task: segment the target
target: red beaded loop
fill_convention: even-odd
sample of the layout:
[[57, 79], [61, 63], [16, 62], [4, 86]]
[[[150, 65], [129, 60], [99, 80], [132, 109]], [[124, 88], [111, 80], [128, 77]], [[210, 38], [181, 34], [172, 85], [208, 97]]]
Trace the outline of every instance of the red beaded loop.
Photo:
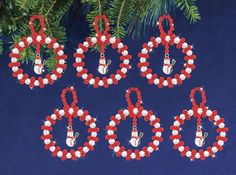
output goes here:
[[[43, 130], [43, 134], [41, 138], [44, 142], [45, 146], [43, 147], [47, 150], [49, 150], [52, 152], [52, 156], [61, 158], [63, 161], [67, 159], [75, 160], [79, 158], [84, 158], [87, 154], [89, 151], [93, 151], [94, 149], [95, 143], [99, 140], [97, 136], [99, 129], [96, 125], [96, 119], [90, 116], [88, 111], [86, 110], [78, 109], [80, 108], [76, 106], [77, 101], [78, 103], [76, 92], [73, 87], [68, 87], [63, 90], [61, 95], [62, 101], [64, 106], [63, 109], [58, 109], [54, 110], [54, 112], [51, 116], [47, 116], [45, 121], [41, 128]], [[50, 133], [53, 131], [53, 125], [57, 124], [56, 123], [56, 120], [61, 120], [64, 115], [67, 120], [68, 120], [67, 135], [66, 144], [72, 149], [63, 149], [59, 146], [57, 146], [56, 142], [52, 140], [54, 136]], [[76, 132], [74, 135], [74, 131], [72, 127], [73, 125], [73, 118], [77, 118], [77, 117], [81, 120], [79, 121], [84, 121], [86, 126], [88, 126], [87, 132], [90, 134], [87, 138], [87, 141], [82, 145], [84, 146], [78, 146], [76, 150], [72, 148], [76, 145], [76, 139], [79, 135], [80, 134]], [[69, 105], [66, 100], [65, 94], [69, 92], [71, 92], [73, 97], [73, 102]]]
[[[149, 43], [144, 43], [141, 52], [137, 55], [140, 59], [138, 66], [141, 72], [141, 76], [147, 78], [149, 84], [153, 84], [160, 88], [167, 87], [172, 88], [176, 85], [181, 85], [185, 79], [190, 78], [192, 70], [194, 70], [196, 66], [195, 66], [194, 62], [196, 58], [196, 55], [194, 55], [192, 49], [194, 48], [190, 45], [188, 45], [184, 38], [180, 38], [173, 33], [174, 29], [174, 25], [173, 20], [169, 15], [164, 15], [159, 18], [158, 26], [160, 31], [160, 36], [155, 38], [156, 37], [151, 37]], [[148, 60], [150, 56], [154, 49], [159, 47], [161, 44], [165, 49], [163, 65], [162, 70], [168, 77], [161, 76], [152, 72], [154, 71], [150, 68], [150, 64]], [[185, 54], [184, 58], [185, 62], [184, 67], [180, 72], [170, 76], [173, 72], [173, 68], [177, 60], [170, 58], [169, 47], [175, 45], [177, 49], [182, 49], [182, 53]], [[168, 19], [170, 27], [166, 34], [163, 28], [162, 23], [164, 19]]]
[[[128, 105], [128, 109], [120, 109], [118, 113], [115, 115], [110, 117], [110, 121], [108, 125], [106, 126], [107, 132], [107, 134], [105, 138], [108, 142], [109, 144], [109, 148], [114, 151], [117, 157], [122, 157], [126, 159], [127, 161], [133, 159], [137, 160], [141, 160], [144, 157], [150, 157], [150, 154], [154, 151], [160, 150], [159, 149], [159, 144], [163, 141], [162, 134], [162, 132], [165, 130], [161, 127], [160, 123], [160, 119], [154, 115], [152, 110], [145, 110], [141, 105], [141, 93], [136, 87], [132, 87], [126, 91], [126, 98]], [[130, 144], [134, 147], [138, 147], [140, 144], [140, 140], [143, 136], [143, 134], [141, 131], [138, 135], [137, 122], [137, 118], [141, 118], [143, 116], [144, 121], [148, 122], [149, 120], [149, 125], [153, 127], [152, 132], [154, 134], [151, 139], [153, 140], [149, 142], [147, 146], [144, 146], [140, 149], [136, 149], [133, 151], [130, 149], [126, 149], [124, 145], [123, 147], [117, 139], [117, 135], [114, 133], [117, 131], [117, 127], [120, 123], [122, 120], [126, 120], [129, 116], [133, 121], [133, 125], [131, 135]], [[135, 106], [131, 103], [129, 96], [131, 92], [136, 92], [138, 97], [138, 101]]]
[[[218, 112], [215, 110], [212, 111], [205, 106], [206, 101], [206, 97], [205, 92], [201, 87], [197, 87], [193, 89], [192, 90], [190, 94], [190, 101], [191, 99], [193, 106], [191, 110], [184, 109], [181, 115], [175, 117], [175, 120], [173, 124], [170, 128], [172, 130], [172, 134], [170, 138], [173, 142], [174, 145], [173, 148], [179, 150], [181, 157], [186, 157], [190, 159], [192, 161], [196, 159], [204, 160], [208, 157], [210, 157], [214, 158], [216, 153], [223, 150], [223, 147], [224, 143], [228, 141], [228, 137], [227, 139], [226, 134], [227, 133], [229, 128], [225, 127], [224, 118], [219, 116]], [[201, 148], [198, 150], [194, 149], [190, 149], [190, 147], [185, 145], [184, 141], [182, 141], [182, 136], [180, 133], [182, 129], [182, 124], [183, 126], [185, 124], [185, 120], [191, 120], [191, 116], [197, 119], [197, 125], [195, 138], [195, 142], [196, 146], [200, 147], [204, 146], [205, 142], [205, 140], [208, 134], [205, 132], [203, 135], [201, 120], [203, 118], [209, 118], [207, 119], [215, 125], [213, 126], [217, 126], [216, 131], [218, 134], [216, 137], [216, 141], [211, 145], [213, 146], [207, 146], [205, 150]], [[199, 107], [198, 105], [197, 105], [194, 98], [194, 94], [197, 92], [200, 92], [202, 96], [202, 101]]]
[[[63, 48], [64, 50], [64, 46], [60, 45], [56, 42], [56, 38], [51, 38], [44, 33], [45, 27], [44, 21], [43, 17], [39, 15], [35, 15], [30, 18], [29, 25], [31, 32], [31, 36], [26, 37], [22, 37], [21, 41], [15, 43], [13, 48], [10, 53], [9, 56], [11, 58], [11, 62], [8, 66], [12, 69], [12, 76], [17, 78], [22, 86], [24, 84], [28, 85], [32, 90], [34, 87], [38, 87], [43, 88], [48, 84], [53, 85], [54, 81], [61, 78], [63, 73], [66, 68], [66, 61], [67, 57], [64, 53]], [[40, 75], [43, 74], [44, 66], [45, 66], [40, 56], [40, 46], [44, 46], [49, 49], [52, 49], [55, 55], [55, 56], [56, 63], [54, 71], [53, 69], [50, 74], [48, 73], [44, 76], [46, 77], [41, 76], [37, 76], [39, 77], [37, 78], [33, 76], [31, 78], [28, 74], [24, 73], [24, 69], [20, 68], [21, 64], [19, 60], [21, 59], [21, 55], [20, 54], [26, 49], [24, 48], [28, 48], [32, 45], [36, 48], [36, 52], [35, 56], [36, 56], [34, 64], [34, 72]], [[34, 26], [34, 22], [37, 18], [38, 19], [40, 23], [41, 28], [40, 28], [39, 32], [36, 32]]]
[[[108, 20], [105, 15], [101, 15], [103, 16], [99, 16], [95, 17], [94, 22], [94, 28], [97, 34], [93, 37], [87, 37], [85, 42], [78, 44], [78, 48], [76, 52], [75, 54], [74, 52], [75, 62], [73, 65], [76, 69], [77, 73], [77, 77], [84, 79], [84, 84], [88, 84], [93, 86], [95, 88], [102, 87], [107, 88], [111, 85], [114, 84], [118, 84], [119, 80], [123, 79], [121, 78], [126, 78], [128, 70], [131, 68], [130, 62], [131, 56], [128, 52], [128, 46], [122, 43], [120, 38], [112, 37], [109, 33], [108, 35], [109, 29], [110, 29]], [[122, 55], [118, 58], [123, 62], [118, 66], [121, 68], [116, 71], [116, 73], [112, 74], [108, 77], [109, 76], [104, 76], [100, 78], [99, 76], [95, 76], [87, 71], [89, 70], [85, 68], [86, 63], [82, 60], [85, 58], [85, 53], [87, 53], [90, 48], [95, 48], [93, 47], [98, 46], [100, 49], [100, 56], [99, 61], [98, 72], [103, 75], [107, 75], [109, 65], [111, 64], [111, 60], [106, 61], [105, 52], [105, 50], [106, 46], [110, 45], [111, 44], [113, 49], [118, 49], [118, 53]], [[105, 28], [103, 33], [99, 30], [98, 23], [102, 18], [105, 22]]]

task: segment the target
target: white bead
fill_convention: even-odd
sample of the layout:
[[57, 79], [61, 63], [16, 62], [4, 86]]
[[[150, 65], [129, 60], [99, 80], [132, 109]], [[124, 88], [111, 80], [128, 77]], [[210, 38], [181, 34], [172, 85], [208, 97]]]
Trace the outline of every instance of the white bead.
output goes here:
[[114, 133], [114, 131], [112, 130], [108, 130], [107, 133], [109, 135], [113, 135]]
[[178, 83], [176, 78], [172, 78], [172, 84], [176, 85]]
[[182, 120], [185, 120], [186, 118], [184, 114], [181, 114], [180, 117]]
[[77, 113], [78, 116], [82, 116], [84, 112], [82, 111], [84, 110], [79, 109]]
[[219, 126], [219, 128], [224, 128], [225, 126], [225, 124], [224, 123], [220, 123]]
[[203, 111], [202, 108], [198, 108], [197, 112], [199, 113], [197, 114], [202, 114]]
[[107, 82], [109, 85], [113, 83], [113, 81], [110, 77], [109, 79], [108, 77]]
[[43, 135], [49, 135], [51, 133], [47, 130], [44, 130], [43, 133]]
[[186, 76], [184, 74], [180, 74], [180, 78], [181, 80], [185, 80]]
[[78, 48], [77, 51], [78, 54], [83, 54], [83, 49], [82, 48]]
[[88, 47], [89, 47], [89, 44], [86, 40], [83, 44], [83, 46]]
[[52, 152], [56, 151], [55, 150], [55, 146], [52, 146], [48, 149]]
[[220, 136], [222, 137], [226, 137], [226, 132], [220, 132]]
[[65, 51], [61, 50], [60, 51], [56, 53], [60, 56], [61, 56], [65, 53], [63, 52]]
[[186, 72], [190, 74], [192, 71], [192, 69], [188, 67], [188, 68], [185, 69]]
[[154, 84], [157, 85], [159, 84], [159, 79], [157, 77], [154, 81]]
[[138, 109], [136, 108], [134, 108], [133, 111], [134, 114], [137, 114], [138, 113]]
[[186, 56], [191, 56], [192, 55], [192, 51], [190, 50], [188, 50], [186, 54], [188, 55]]
[[90, 121], [91, 120], [91, 116], [89, 115], [88, 114], [85, 118], [86, 121]]
[[54, 74], [53, 74], [49, 77], [51, 77], [51, 79], [55, 81], [56, 79], [57, 81], [57, 76]]
[[94, 146], [95, 145], [95, 141], [91, 140], [90, 139], [89, 144], [90, 146]]
[[145, 116], [143, 117], [147, 116], [148, 112], [147, 110], [143, 110], [142, 112], [142, 116]]
[[49, 139], [45, 139], [44, 142], [46, 145], [50, 143], [52, 141]]
[[110, 127], [111, 126], [115, 126], [116, 124], [113, 120], [109, 122]]
[[58, 157], [62, 157], [63, 153], [62, 151], [58, 151], [57, 154]]
[[54, 50], [55, 49], [59, 47], [59, 44], [58, 43], [54, 43], [53, 46]]
[[148, 152], [152, 153], [154, 151], [152, 147], [148, 147], [147, 150]]
[[161, 39], [162, 38], [158, 37], [155, 39], [158, 44], [161, 43]]
[[181, 152], [184, 150], [184, 146], [181, 146], [177, 149]]
[[[13, 57], [12, 59], [11, 57], [11, 62], [14, 63], [18, 61], [17, 58]], [[14, 67], [15, 67], [15, 66], [14, 65]]]
[[96, 126], [96, 124], [95, 123], [91, 123], [90, 126], [90, 128], [95, 128]]
[[65, 60], [64, 59], [60, 59], [59, 62], [59, 64], [63, 65], [64, 63], [65, 65]]
[[148, 46], [152, 48], [153, 46], [153, 42], [149, 41], [148, 44]]
[[194, 60], [190, 59], [188, 60], [188, 64], [192, 64], [190, 65], [194, 64]]
[[125, 49], [122, 53], [123, 56], [127, 56], [128, 55], [128, 51], [126, 50]]
[[68, 112], [70, 113], [68, 114], [73, 114], [74, 113], [74, 109], [72, 108], [70, 108]]
[[178, 131], [177, 130], [173, 130], [172, 133], [172, 135], [178, 135]]
[[157, 146], [161, 143], [157, 140], [154, 140], [153, 143], [156, 147]]
[[192, 154], [191, 151], [187, 151], [186, 154], [187, 157], [191, 157]]
[[216, 147], [212, 147], [213, 154], [214, 152], [215, 154], [218, 150], [218, 148]]
[[95, 82], [95, 79], [93, 78], [92, 77], [89, 81], [89, 82], [92, 86]]
[[71, 153], [69, 151], [66, 155], [66, 158], [69, 159], [72, 157]]
[[219, 142], [217, 142], [219, 146], [223, 146], [224, 145], [224, 141], [220, 140], [217, 141]]
[[106, 36], [101, 36], [101, 41], [104, 42], [106, 41]]
[[188, 44], [186, 42], [182, 44], [182, 48], [184, 49], [188, 47]]
[[59, 68], [56, 69], [57, 72], [61, 74], [62, 72], [63, 74], [63, 69], [59, 67]]
[[115, 142], [115, 140], [113, 139], [109, 139], [109, 144], [114, 144]]
[[49, 121], [45, 121], [44, 124], [46, 126], [51, 126], [51, 122]]
[[123, 46], [123, 43], [119, 43], [117, 47], [120, 49], [123, 48], [124, 44]]
[[64, 116], [65, 113], [64, 110], [59, 110], [59, 112], [60, 116]]
[[77, 72], [81, 72], [83, 69], [83, 67], [79, 66], [76, 68]]
[[121, 75], [120, 74], [116, 74], [115, 77], [118, 81], [119, 80], [121, 79]]
[[23, 48], [24, 46], [25, 48], [25, 46], [24, 42], [20, 41], [19, 44], [19, 46]]
[[156, 123], [155, 123], [154, 127], [157, 128], [161, 127], [160, 126], [160, 123], [158, 122]]
[[146, 58], [141, 57], [140, 60], [141, 64], [142, 63], [146, 62]]
[[211, 116], [212, 115], [212, 111], [211, 110], [207, 110], [206, 113], [207, 116]]
[[127, 73], [127, 69], [123, 67], [121, 70], [122, 73], [126, 74]]
[[168, 34], [165, 38], [166, 41], [169, 42], [171, 38], [170, 37]]
[[214, 121], [216, 121], [220, 120], [220, 116], [219, 115], [215, 115], [214, 117]]
[[33, 42], [31, 41], [33, 41], [31, 37], [27, 37], [27, 41], [29, 44]]
[[119, 148], [121, 147], [117, 146], [115, 147], [114, 148], [114, 152], [117, 152], [121, 149]]
[[131, 156], [130, 154], [131, 159], [135, 159], [136, 157], [135, 153], [131, 153]]
[[47, 44], [51, 43], [51, 38], [49, 37], [48, 36], [45, 40], [46, 44]]
[[177, 144], [181, 141], [178, 139], [174, 139], [173, 142], [173, 144]]
[[12, 66], [12, 71], [15, 72], [19, 70], [19, 68], [15, 66], [13, 68]]
[[154, 121], [156, 119], [155, 115], [151, 115], [150, 117], [150, 121]]
[[177, 36], [174, 40], [174, 43], [177, 44], [180, 42], [180, 38], [178, 37]]
[[81, 158], [81, 153], [79, 151], [75, 151], [75, 156], [79, 158], [80, 156]]
[[147, 71], [147, 67], [146, 66], [142, 66], [141, 68], [141, 72], [146, 72]]
[[23, 78], [23, 74], [18, 74], [17, 76], [18, 80], [21, 80]]
[[100, 80], [98, 83], [99, 86], [103, 86], [104, 84], [103, 80]]
[[204, 151], [204, 156], [207, 157], [209, 156], [209, 152], [208, 151]]
[[179, 121], [175, 121], [174, 124], [174, 126], [180, 126], [180, 122]]
[[124, 115], [127, 116], [129, 115], [129, 112], [126, 108], [123, 112]]
[[42, 39], [42, 37], [41, 36], [37, 36], [36, 39], [39, 43]]
[[89, 148], [87, 147], [83, 147], [83, 151], [86, 153], [89, 152]]
[[96, 37], [92, 37], [91, 40], [91, 41], [94, 45], [97, 41]]
[[121, 154], [122, 157], [126, 157], [127, 156], [127, 152], [125, 151], [124, 150]]
[[56, 120], [57, 118], [55, 114], [52, 114], [51, 117], [51, 119]]
[[110, 38], [110, 43], [113, 44], [116, 42], [116, 38], [115, 37], [111, 37], [113, 38]]
[[198, 153], [196, 153], [195, 156], [196, 159], [199, 159], [200, 158], [200, 154]]
[[147, 74], [146, 77], [147, 79], [151, 79], [152, 78], [152, 74]]
[[28, 77], [25, 81], [25, 84], [28, 85], [29, 85], [31, 81]]
[[88, 77], [88, 73], [87, 75], [86, 73], [82, 75], [82, 78], [85, 79]]
[[127, 65], [128, 63], [129, 65], [129, 60], [127, 59], [126, 59], [122, 62]]
[[116, 119], [121, 120], [121, 115], [120, 114], [116, 114], [115, 117]]
[[168, 86], [168, 81], [166, 80], [163, 81], [163, 86]]
[[19, 54], [19, 50], [16, 48], [15, 47], [12, 51], [12, 53], [17, 54]]
[[145, 48], [144, 48], [141, 50], [142, 54], [147, 54], [148, 52], [149, 51]]

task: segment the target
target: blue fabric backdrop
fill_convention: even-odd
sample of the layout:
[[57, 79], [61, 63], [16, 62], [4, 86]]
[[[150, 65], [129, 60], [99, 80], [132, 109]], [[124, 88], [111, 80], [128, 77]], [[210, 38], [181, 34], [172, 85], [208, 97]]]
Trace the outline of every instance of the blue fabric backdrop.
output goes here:
[[[139, 175], [150, 174], [173, 175], [207, 175], [211, 174], [220, 175], [236, 175], [236, 168], [234, 160], [236, 153], [236, 120], [235, 115], [236, 111], [235, 98], [236, 81], [235, 76], [236, 41], [235, 32], [236, 1], [232, 0], [224, 1], [209, 0], [198, 2], [202, 20], [192, 26], [181, 13], [172, 14], [175, 24], [175, 33], [186, 38], [189, 43], [194, 45], [194, 51], [197, 56], [197, 67], [192, 74], [192, 78], [187, 80], [180, 86], [170, 89], [159, 89], [154, 86], [148, 85], [146, 79], [141, 78], [140, 73], [136, 66], [138, 62], [137, 54], [141, 49], [142, 43], [148, 41], [150, 36], [158, 36], [159, 32], [155, 29], [146, 32], [146, 36], [140, 40], [122, 39], [129, 47], [129, 51], [133, 57], [131, 62], [133, 67], [128, 73], [128, 77], [120, 82], [118, 86], [113, 86], [108, 89], [94, 89], [83, 84], [82, 80], [76, 77], [76, 72], [72, 65], [74, 60], [72, 56], [78, 42], [82, 42], [88, 34], [87, 30], [82, 30], [83, 19], [76, 16], [71, 17], [71, 23], [67, 28], [69, 40], [65, 46], [68, 57], [68, 67], [62, 79], [58, 81], [52, 86], [41, 89], [30, 90], [27, 86], [21, 86], [11, 75], [11, 71], [8, 67], [9, 60], [8, 52], [1, 56], [0, 65], [0, 175], [44, 175], [54, 174], [58, 175], [73, 174], [90, 175], [95, 174], [106, 175], [110, 174], [117, 175]], [[78, 93], [79, 106], [88, 109], [92, 116], [96, 117], [101, 131], [99, 135], [100, 141], [96, 146], [94, 152], [90, 152], [86, 158], [75, 161], [62, 161], [58, 158], [52, 158], [49, 151], [45, 151], [40, 137], [42, 133], [40, 128], [46, 116], [52, 113], [55, 108], [61, 108], [62, 104], [60, 96], [62, 89], [73, 84]], [[197, 86], [203, 86], [207, 94], [207, 105], [212, 109], [217, 109], [221, 115], [225, 117], [226, 124], [229, 128], [229, 141], [224, 146], [224, 150], [216, 155], [217, 158], [191, 162], [185, 158], [181, 158], [178, 151], [173, 150], [172, 143], [169, 139], [171, 133], [168, 127], [172, 124], [174, 115], [180, 114], [183, 108], [191, 108], [189, 97], [190, 90]], [[147, 109], [151, 109], [160, 117], [162, 125], [165, 129], [163, 136], [165, 141], [160, 144], [160, 150], [152, 154], [150, 158], [139, 161], [132, 160], [128, 162], [121, 158], [117, 158], [108, 148], [108, 144], [104, 138], [105, 134], [105, 127], [109, 121], [109, 117], [120, 109], [127, 106], [125, 99], [125, 90], [132, 86], [136, 86], [141, 90], [144, 102], [143, 106]], [[186, 123], [183, 129], [183, 138], [190, 147], [194, 147], [194, 134], [196, 121], [194, 119]], [[118, 133], [121, 143], [129, 147], [127, 140], [130, 136], [131, 126], [131, 119], [121, 123]], [[66, 120], [58, 122], [53, 133], [56, 140], [61, 146], [65, 146]], [[163, 49], [158, 49], [151, 57], [152, 68], [157, 72], [161, 72], [160, 68], [163, 57]], [[98, 54], [88, 53], [86, 59], [86, 63], [91, 72], [95, 73], [98, 62]], [[140, 119], [138, 128], [145, 133], [142, 144], [146, 144], [150, 138], [151, 130], [148, 124]], [[210, 145], [215, 137], [213, 125], [204, 119], [204, 129], [210, 133], [205, 145]], [[84, 125], [75, 119], [74, 126], [81, 133], [78, 144], [84, 141], [87, 136]], [[183, 62], [180, 51], [171, 48], [172, 57], [176, 58], [178, 63], [174, 71], [178, 71]], [[111, 72], [117, 68], [118, 61], [116, 53], [108, 47], [107, 54], [113, 61]]]

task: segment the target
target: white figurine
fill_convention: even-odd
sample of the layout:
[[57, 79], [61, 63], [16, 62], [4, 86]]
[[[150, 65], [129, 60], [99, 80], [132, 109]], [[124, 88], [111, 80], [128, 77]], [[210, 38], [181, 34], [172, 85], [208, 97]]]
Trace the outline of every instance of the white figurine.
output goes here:
[[138, 132], [138, 131], [136, 126], [133, 126], [131, 134], [131, 138], [129, 142], [133, 147], [138, 147], [139, 146], [141, 142], [141, 138], [142, 138], [144, 134], [143, 134], [141, 131], [139, 135]]
[[107, 74], [108, 70], [108, 66], [111, 64], [111, 60], [108, 60], [106, 64], [106, 59], [103, 53], [102, 52], [99, 60], [98, 72], [103, 75]]
[[166, 54], [164, 59], [163, 68], [163, 72], [168, 75], [172, 73], [174, 64], [176, 63], [176, 60], [175, 59], [171, 59], [173, 60], [171, 61], [168, 54]]
[[203, 136], [202, 126], [198, 125], [197, 128], [196, 132], [195, 141], [196, 146], [200, 147], [204, 146], [206, 137], [208, 136], [208, 134], [206, 131]]
[[44, 63], [43, 65], [42, 60], [39, 55], [38, 53], [36, 56], [36, 58], [34, 64], [34, 72], [37, 74], [41, 75], [44, 71]]
[[79, 135], [79, 134], [77, 131], [74, 136], [74, 130], [73, 132], [72, 126], [68, 126], [67, 128], [68, 130], [67, 131], [67, 135], [66, 142], [67, 146], [72, 147], [74, 147], [76, 144], [76, 139]]

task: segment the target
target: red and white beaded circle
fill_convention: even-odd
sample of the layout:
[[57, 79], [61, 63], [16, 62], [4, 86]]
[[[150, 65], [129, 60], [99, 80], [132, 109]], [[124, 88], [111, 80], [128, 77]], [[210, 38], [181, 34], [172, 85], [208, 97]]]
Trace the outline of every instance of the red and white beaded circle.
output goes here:
[[[171, 32], [175, 29], [173, 27], [174, 25], [169, 15], [166, 15], [159, 18], [159, 23], [157, 23], [161, 26], [162, 30], [160, 30], [161, 34], [159, 37], [151, 37], [149, 42], [143, 44], [143, 47], [141, 51], [138, 55], [140, 59], [140, 63], [138, 63], [138, 67], [140, 68], [142, 77], [146, 77], [148, 79], [148, 83], [156, 85], [159, 88], [167, 87], [171, 88], [175, 86], [176, 85], [180, 85], [186, 79], [191, 77], [191, 73], [194, 68], [195, 70], [195, 66], [194, 61], [196, 58], [192, 51], [193, 47], [190, 45], [188, 45], [184, 38], [180, 38]], [[149, 68], [150, 63], [148, 61], [150, 54], [153, 50], [154, 48], [158, 48], [160, 44], [164, 46], [167, 45], [171, 46], [176, 45], [177, 50], [178, 49], [182, 49], [182, 53], [185, 54], [184, 59], [186, 62], [184, 65], [184, 69], [181, 70], [179, 74], [175, 74], [173, 77], [169, 76], [166, 78], [162, 76], [159, 76], [155, 73], [153, 73], [153, 69]], [[171, 27], [167, 34], [164, 31], [161, 25], [161, 23], [163, 19], [168, 19]]]
[[[119, 83], [117, 82], [123, 78], [126, 78], [126, 74], [127, 72], [131, 67], [130, 63], [131, 55], [129, 55], [128, 50], [128, 46], [122, 43], [120, 38], [113, 37], [110, 35], [106, 33], [109, 29], [109, 25], [108, 20], [103, 14], [103, 16], [99, 16], [94, 19], [97, 20], [101, 18], [105, 20], [107, 26], [106, 27], [106, 31], [105, 33], [101, 33], [101, 32], [96, 30], [95, 26], [96, 33], [96, 37], [87, 37], [85, 42], [79, 44], [76, 52], [74, 55], [75, 59], [75, 63], [73, 65], [76, 69], [77, 73], [77, 77], [82, 77], [83, 80], [84, 78], [84, 84], [89, 84], [93, 86], [94, 88], [103, 87], [108, 88], [110, 85]], [[85, 57], [84, 53], [88, 52], [89, 48], [93, 48], [97, 45], [96, 44], [100, 45], [104, 45], [106, 46], [110, 44], [111, 44], [113, 49], [117, 48], [118, 53], [122, 55], [119, 57], [122, 62], [119, 66], [121, 68], [116, 71], [116, 74], [112, 74], [108, 77], [104, 76], [101, 78], [97, 76], [95, 78], [94, 75], [90, 73], [88, 73], [88, 71], [85, 67], [85, 63], [83, 60]]]
[[[223, 150], [223, 146], [225, 142], [227, 142], [228, 138], [226, 136], [227, 131], [228, 133], [228, 129], [229, 128], [225, 127], [224, 118], [220, 116], [216, 110], [211, 111], [213, 110], [208, 109], [208, 107], [202, 108], [204, 107], [197, 107], [199, 108], [189, 109], [191, 110], [184, 109], [181, 115], [175, 117], [175, 120], [173, 124], [170, 128], [172, 130], [172, 134], [169, 138], [173, 141], [174, 147], [173, 145], [174, 149], [179, 150], [181, 156], [189, 158], [192, 161], [196, 159], [204, 160], [208, 157], [210, 157], [214, 158], [216, 153]], [[216, 140], [212, 145], [207, 147], [206, 150], [202, 149], [198, 150], [194, 149], [190, 149], [189, 146], [185, 146], [185, 143], [180, 139], [182, 139], [182, 135], [180, 133], [182, 129], [182, 125], [186, 124], [185, 123], [185, 120], [190, 120], [192, 116], [196, 118], [196, 115], [200, 115], [209, 118], [207, 119], [215, 125], [213, 126], [217, 126], [216, 131], [219, 134], [216, 136]]]
[[[120, 109], [116, 115], [115, 116], [111, 116], [110, 119], [109, 125], [106, 126], [107, 134], [105, 138], [108, 140], [109, 146], [110, 149], [113, 150], [117, 157], [122, 157], [126, 159], [127, 161], [132, 159], [141, 160], [141, 158], [146, 157], [150, 157], [150, 155], [153, 151], [157, 151], [159, 148], [159, 143], [163, 141], [162, 134], [162, 132], [165, 130], [161, 127], [160, 123], [160, 119], [154, 115], [152, 110], [147, 111], [141, 106], [138, 107], [136, 106], [126, 109]], [[153, 134], [152, 139], [153, 140], [148, 143], [148, 146], [143, 146], [141, 150], [136, 148], [133, 152], [131, 149], [126, 149], [125, 146], [121, 146], [119, 141], [117, 139], [117, 135], [114, 133], [117, 131], [117, 127], [120, 123], [122, 120], [126, 120], [129, 115], [137, 115], [137, 118], [141, 118], [143, 116], [145, 121], [149, 121], [149, 125], [153, 127], [152, 132]]]
[[[48, 84], [53, 85], [54, 81], [62, 77], [62, 74], [66, 68], [66, 61], [67, 57], [64, 53], [63, 48], [64, 47], [56, 42], [56, 38], [51, 38], [47, 36], [41, 32], [38, 33], [34, 32], [34, 34], [32, 31], [32, 35], [28, 37], [22, 37], [21, 41], [17, 43], [14, 44], [14, 46], [9, 55], [11, 59], [11, 63], [9, 63], [9, 66], [12, 70], [12, 76], [17, 78], [18, 79], [20, 84], [24, 84], [28, 85], [31, 89], [35, 87], [38, 87], [43, 88]], [[24, 51], [25, 48], [29, 48], [31, 44], [35, 45], [39, 45], [44, 46], [45, 44], [47, 48], [52, 49], [53, 49], [53, 51], [56, 56], [55, 59], [59, 62], [56, 64], [56, 68], [54, 71], [53, 69], [51, 74], [47, 73], [45, 77], [40, 76], [37, 78], [33, 76], [31, 78], [28, 74], [24, 73], [23, 69], [19, 67], [21, 66], [21, 64], [18, 59], [21, 59], [20, 53]], [[31, 18], [30, 24], [36, 19], [40, 19], [41, 22], [43, 21], [43, 17], [37, 15], [32, 17]], [[41, 27], [42, 27], [41, 31], [45, 29], [43, 24], [41, 23]]]
[[[68, 107], [59, 110], [59, 109], [54, 110], [54, 112], [51, 116], [47, 116], [45, 121], [41, 128], [43, 130], [43, 134], [41, 138], [44, 142], [45, 146], [43, 147], [47, 150], [49, 150], [52, 152], [52, 156], [61, 158], [63, 161], [67, 159], [75, 160], [78, 158], [84, 158], [89, 151], [93, 151], [94, 149], [95, 143], [98, 142], [99, 138], [97, 136], [99, 129], [96, 125], [96, 119], [90, 116], [88, 111], [80, 109], [79, 110], [77, 106], [66, 106]], [[56, 123], [57, 120], [61, 120], [63, 116], [68, 116], [66, 115], [70, 115], [74, 118], [75, 118], [79, 117], [80, 121], [86, 122], [85, 123], [85, 125], [88, 126], [87, 132], [90, 134], [87, 138], [87, 142], [84, 143], [83, 146], [78, 146], [77, 150], [72, 149], [68, 150], [67, 149], [63, 149], [59, 146], [57, 146], [56, 141], [52, 140], [54, 136], [50, 133], [53, 131], [53, 127]]]

